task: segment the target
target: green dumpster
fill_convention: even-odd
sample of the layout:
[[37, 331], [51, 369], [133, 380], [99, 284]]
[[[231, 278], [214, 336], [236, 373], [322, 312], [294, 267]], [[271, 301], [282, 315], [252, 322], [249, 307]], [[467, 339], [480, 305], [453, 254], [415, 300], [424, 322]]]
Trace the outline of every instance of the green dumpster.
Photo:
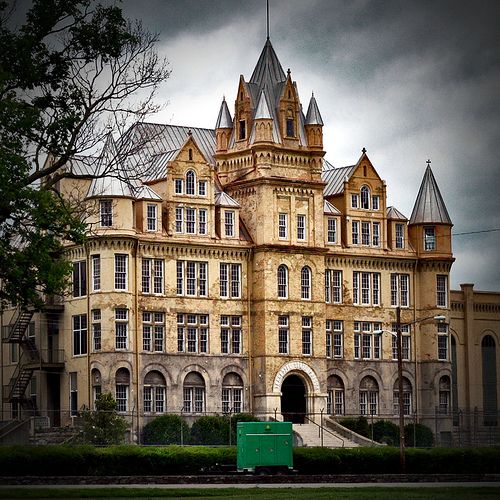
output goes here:
[[286, 470], [293, 469], [293, 442], [292, 423], [288, 422], [238, 422], [237, 427], [237, 471], [260, 471], [281, 469]]

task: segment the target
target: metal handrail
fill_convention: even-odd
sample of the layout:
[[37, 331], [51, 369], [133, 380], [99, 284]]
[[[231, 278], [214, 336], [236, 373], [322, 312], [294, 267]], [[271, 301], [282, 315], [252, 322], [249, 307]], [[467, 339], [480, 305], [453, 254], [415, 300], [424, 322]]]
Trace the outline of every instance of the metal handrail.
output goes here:
[[[325, 431], [327, 432], [334, 437], [340, 439], [342, 442], [342, 447], [345, 447], [345, 443], [344, 439], [340, 436], [334, 433], [328, 429], [322, 424], [321, 425], [316, 422], [308, 417], [307, 415], [304, 415], [304, 418], [318, 427], [319, 435], [321, 438], [321, 433]], [[323, 445], [323, 438], [322, 440], [322, 447]]]

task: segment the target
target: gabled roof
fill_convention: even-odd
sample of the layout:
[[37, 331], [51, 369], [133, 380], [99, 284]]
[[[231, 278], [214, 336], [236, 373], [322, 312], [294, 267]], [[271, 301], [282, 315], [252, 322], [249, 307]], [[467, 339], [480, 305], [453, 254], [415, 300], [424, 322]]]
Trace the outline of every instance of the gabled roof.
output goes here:
[[409, 224], [434, 223], [452, 224], [451, 219], [448, 213], [436, 181], [433, 175], [430, 165], [428, 165], [421, 184], [420, 188], [410, 219]]
[[219, 112], [215, 128], [233, 128], [233, 121], [225, 99], [223, 98]]
[[387, 219], [399, 220], [406, 221], [408, 220], [401, 212], [394, 207], [393, 206], [389, 206], [388, 208], [387, 206], [386, 213]]
[[322, 180], [327, 183], [322, 194], [325, 196], [329, 196], [339, 194], [343, 192], [344, 181], [349, 180], [357, 165], [336, 168], [325, 160], [323, 164]]
[[141, 200], [162, 201], [162, 200], [161, 196], [156, 193], [151, 187], [144, 185], [139, 185], [134, 189], [135, 197], [136, 199]]
[[228, 207], [241, 208], [241, 207], [238, 202], [231, 197], [226, 193], [222, 192], [217, 192], [215, 195], [215, 205], [217, 206]]
[[341, 215], [341, 212], [334, 206], [331, 203], [326, 200], [324, 200], [324, 213], [326, 213], [336, 215]]
[[319, 125], [323, 126], [324, 124], [315, 98], [313, 93], [309, 103], [309, 104], [305, 120], [305, 125]]

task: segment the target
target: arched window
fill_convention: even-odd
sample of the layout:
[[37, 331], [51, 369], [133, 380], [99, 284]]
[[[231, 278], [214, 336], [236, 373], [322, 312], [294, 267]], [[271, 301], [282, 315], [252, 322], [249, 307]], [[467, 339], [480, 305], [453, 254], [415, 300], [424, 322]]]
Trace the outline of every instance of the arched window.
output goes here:
[[344, 392], [345, 394], [344, 384], [342, 380], [339, 376], [335, 375], [331, 375], [327, 380], [327, 413], [331, 415], [342, 415], [345, 413], [344, 400]]
[[289, 110], [287, 111], [286, 122], [286, 136], [289, 137], [295, 137], [295, 123], [293, 110]]
[[301, 271], [301, 298], [304, 300], [311, 300], [311, 270], [308, 266], [304, 266]]
[[183, 391], [183, 411], [189, 413], [200, 413], [205, 411], [205, 382], [202, 376], [197, 372], [190, 372], [184, 380]]
[[360, 192], [361, 204], [361, 208], [364, 209], [369, 209], [370, 207], [370, 192], [367, 186], [362, 186]]
[[[410, 381], [407, 378], [403, 377], [403, 401], [404, 415], [411, 415], [412, 409], [412, 389]], [[393, 390], [393, 409], [395, 415], [399, 415], [399, 381], [398, 378], [395, 382]]]
[[130, 379], [130, 373], [128, 369], [125, 368], [121, 368], [117, 370], [115, 377], [115, 397], [117, 405], [117, 412], [127, 412], [128, 410], [129, 393]]
[[439, 381], [439, 412], [443, 414], [448, 414], [450, 410], [450, 392], [451, 382], [449, 376], [442, 376]]
[[151, 371], [144, 377], [143, 398], [143, 408], [145, 413], [164, 413], [166, 410], [166, 382], [164, 376], [158, 371]]
[[483, 399], [483, 409], [484, 415], [483, 422], [485, 426], [497, 426], [497, 413], [498, 409], [497, 402], [497, 374], [496, 351], [495, 339], [491, 335], [487, 335], [482, 339], [481, 348], [482, 359]]
[[240, 376], [235, 373], [228, 373], [224, 378], [222, 384], [222, 398], [221, 400], [223, 413], [241, 413], [243, 410], [243, 382]]
[[94, 368], [91, 372], [92, 390], [92, 399], [94, 407], [95, 409], [95, 402], [97, 398], [102, 392], [102, 380], [100, 371], [98, 369]]
[[379, 390], [378, 385], [375, 379], [371, 376], [367, 376], [362, 379], [360, 383], [359, 394], [359, 411], [361, 415], [374, 415], [378, 413]]
[[191, 170], [189, 170], [186, 174], [186, 194], [189, 195], [194, 195], [195, 193], [195, 173]]
[[283, 264], [278, 267], [277, 277], [278, 285], [278, 298], [288, 298], [288, 268]]

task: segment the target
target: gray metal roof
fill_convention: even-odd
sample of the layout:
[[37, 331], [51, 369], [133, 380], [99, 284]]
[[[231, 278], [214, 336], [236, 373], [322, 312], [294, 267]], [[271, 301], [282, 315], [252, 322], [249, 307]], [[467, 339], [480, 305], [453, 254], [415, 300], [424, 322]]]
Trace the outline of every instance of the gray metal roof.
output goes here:
[[215, 162], [213, 156], [215, 149], [215, 131], [210, 129], [162, 124], [146, 123], [137, 123], [130, 128], [119, 140], [117, 144], [120, 153], [127, 157], [127, 166], [135, 171], [139, 170], [139, 177], [146, 170], [151, 159], [154, 155], [181, 149], [188, 137], [190, 131], [196, 143], [209, 163], [214, 164]]
[[217, 192], [215, 195], [215, 205], [218, 206], [228, 207], [241, 208], [240, 204], [226, 193], [222, 192]]
[[256, 84], [259, 89], [267, 88], [271, 90], [274, 88], [277, 83], [286, 81], [286, 76], [268, 37], [259, 58], [259, 59], [250, 79], [249, 83]]
[[265, 90], [261, 90], [260, 96], [255, 114], [255, 119], [272, 119], [272, 118], [264, 91]]
[[233, 121], [225, 99], [223, 98], [219, 112], [215, 128], [233, 128]]
[[322, 194], [325, 196], [329, 196], [339, 194], [343, 192], [344, 181], [349, 180], [357, 165], [355, 165], [337, 168], [334, 167], [324, 160], [322, 175], [322, 180], [327, 183]]
[[410, 224], [431, 223], [435, 223], [452, 224], [451, 219], [448, 213], [443, 199], [441, 195], [436, 181], [431, 170], [430, 165], [428, 165], [425, 172], [409, 222]]
[[386, 215], [388, 219], [401, 220], [405, 221], [409, 219], [405, 216], [398, 210], [393, 206], [387, 207], [386, 214]]
[[134, 190], [135, 198], [141, 200], [163, 201], [162, 200], [161, 196], [156, 193], [151, 187], [144, 185], [138, 185]]
[[324, 125], [314, 94], [312, 94], [309, 104], [305, 121], [305, 125], [319, 125], [323, 126]]
[[326, 200], [324, 200], [324, 213], [326, 213], [336, 215], [341, 215], [341, 213], [336, 207]]

